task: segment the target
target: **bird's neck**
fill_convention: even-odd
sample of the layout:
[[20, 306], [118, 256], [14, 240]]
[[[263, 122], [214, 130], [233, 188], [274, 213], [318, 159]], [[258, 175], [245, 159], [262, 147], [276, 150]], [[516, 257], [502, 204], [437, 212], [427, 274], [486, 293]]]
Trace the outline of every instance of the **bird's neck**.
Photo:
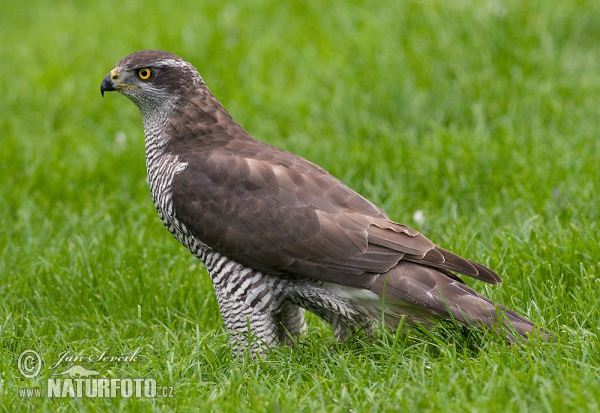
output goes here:
[[146, 151], [153, 147], [156, 148], [163, 148], [166, 144], [166, 138], [165, 133], [167, 122], [168, 114], [156, 114], [152, 116], [149, 116], [142, 113], [143, 122], [144, 128]]
[[159, 215], [169, 230], [175, 235], [173, 224], [174, 217], [172, 203], [172, 192], [171, 187], [176, 175], [187, 167], [187, 163], [181, 162], [178, 155], [170, 154], [167, 147], [169, 142], [169, 138], [166, 132], [169, 116], [169, 112], [164, 111], [159, 114], [155, 114], [152, 116], [146, 116], [142, 113], [144, 125], [146, 157], [146, 164], [148, 176], [148, 181], [155, 206]]
[[147, 107], [142, 112], [144, 127], [148, 173], [152, 172], [154, 163], [160, 158], [166, 156], [187, 154], [191, 147], [198, 149], [204, 148], [208, 150], [226, 146], [233, 140], [256, 141], [234, 120], [206, 86], [202, 85], [192, 93], [185, 94], [172, 102], [167, 102], [159, 108]]

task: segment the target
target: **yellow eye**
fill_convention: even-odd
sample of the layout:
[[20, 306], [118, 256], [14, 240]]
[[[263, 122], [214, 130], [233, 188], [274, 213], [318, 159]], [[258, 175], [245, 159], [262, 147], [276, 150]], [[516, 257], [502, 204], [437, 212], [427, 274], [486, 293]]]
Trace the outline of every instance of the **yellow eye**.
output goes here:
[[151, 70], [147, 68], [141, 68], [143, 69], [139, 69], [137, 73], [138, 77], [143, 80], [146, 80], [150, 78], [152, 74]]

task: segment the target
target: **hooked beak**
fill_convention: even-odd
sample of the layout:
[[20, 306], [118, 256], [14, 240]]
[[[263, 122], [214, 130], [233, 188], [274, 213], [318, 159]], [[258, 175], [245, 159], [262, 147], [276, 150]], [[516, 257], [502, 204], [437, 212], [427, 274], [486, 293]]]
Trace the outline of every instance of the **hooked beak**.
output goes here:
[[117, 89], [120, 85], [118, 82], [118, 74], [116, 68], [115, 68], [108, 74], [103, 78], [101, 85], [101, 94], [104, 98], [104, 92], [107, 91], [116, 91]]

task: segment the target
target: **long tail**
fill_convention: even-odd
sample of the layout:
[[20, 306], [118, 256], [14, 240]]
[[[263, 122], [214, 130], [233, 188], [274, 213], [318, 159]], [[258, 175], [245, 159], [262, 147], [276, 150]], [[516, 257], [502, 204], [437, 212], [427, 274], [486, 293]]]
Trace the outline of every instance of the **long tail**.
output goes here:
[[503, 306], [494, 303], [465, 284], [452, 274], [442, 270], [436, 269], [410, 262], [401, 262], [388, 273], [379, 277], [369, 289], [382, 297], [385, 293], [385, 301], [387, 310], [392, 319], [406, 316], [408, 321], [416, 321], [426, 325], [430, 324], [433, 315], [444, 319], [454, 319], [467, 326], [473, 326], [485, 329], [493, 329], [511, 342], [518, 341], [513, 332], [525, 337], [531, 336], [549, 341], [553, 335], [548, 331], [537, 327], [527, 318]]

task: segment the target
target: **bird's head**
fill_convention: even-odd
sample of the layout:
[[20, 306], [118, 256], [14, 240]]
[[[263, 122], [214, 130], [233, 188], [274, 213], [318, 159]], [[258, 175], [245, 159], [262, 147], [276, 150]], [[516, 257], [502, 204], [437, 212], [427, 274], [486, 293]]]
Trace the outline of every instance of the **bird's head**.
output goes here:
[[181, 95], [194, 89], [198, 89], [204, 85], [202, 78], [193, 66], [176, 55], [161, 50], [142, 50], [127, 56], [119, 61], [113, 70], [104, 77], [101, 84], [101, 93], [112, 91], [117, 91], [131, 100], [138, 106], [142, 114], [174, 106]]

